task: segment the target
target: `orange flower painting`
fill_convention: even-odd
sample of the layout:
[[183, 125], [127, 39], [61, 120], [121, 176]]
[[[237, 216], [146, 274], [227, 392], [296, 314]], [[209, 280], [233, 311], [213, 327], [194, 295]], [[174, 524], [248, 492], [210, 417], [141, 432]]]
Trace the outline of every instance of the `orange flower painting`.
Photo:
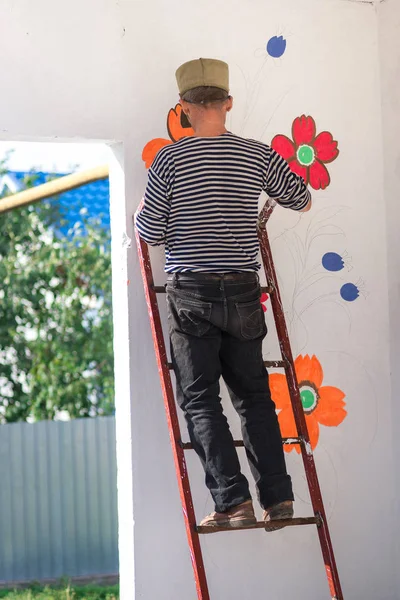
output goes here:
[[[347, 414], [344, 400], [345, 394], [339, 389], [335, 387], [322, 385], [324, 376], [322, 367], [316, 356], [299, 356], [295, 359], [295, 370], [298, 381], [303, 408], [313, 451], [318, 444], [320, 425], [335, 427], [342, 423]], [[270, 377], [270, 385], [272, 397], [279, 412], [278, 417], [283, 437], [298, 437], [290, 399], [288, 386], [285, 375], [273, 373]], [[284, 445], [285, 452], [290, 452], [294, 448], [300, 454], [300, 446]]]
[[167, 129], [170, 139], [156, 138], [147, 143], [142, 152], [142, 158], [145, 163], [146, 168], [150, 168], [158, 151], [165, 146], [177, 141], [185, 137], [193, 136], [194, 132], [186, 116], [183, 112], [181, 104], [177, 104], [175, 108], [171, 108], [167, 117]]

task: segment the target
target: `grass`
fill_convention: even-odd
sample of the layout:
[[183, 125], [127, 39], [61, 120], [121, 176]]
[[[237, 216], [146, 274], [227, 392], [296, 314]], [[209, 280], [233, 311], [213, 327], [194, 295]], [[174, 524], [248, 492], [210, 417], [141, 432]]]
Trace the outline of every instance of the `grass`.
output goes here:
[[5, 598], [8, 600], [118, 600], [119, 596], [119, 590], [118, 585], [105, 587], [93, 586], [69, 586], [61, 588], [55, 588], [35, 586], [22, 590], [12, 590], [0, 589], [0, 599]]

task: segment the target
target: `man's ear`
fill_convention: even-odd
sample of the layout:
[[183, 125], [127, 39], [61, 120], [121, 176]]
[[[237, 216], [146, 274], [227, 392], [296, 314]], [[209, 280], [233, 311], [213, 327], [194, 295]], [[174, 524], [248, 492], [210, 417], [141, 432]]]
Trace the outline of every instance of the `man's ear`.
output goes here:
[[232, 96], [229, 96], [226, 102], [226, 111], [229, 112], [233, 107], [233, 100]]
[[191, 108], [190, 103], [184, 101], [184, 100], [180, 99], [180, 103], [182, 107], [182, 110], [183, 114], [181, 117], [181, 124], [183, 128], [191, 127], [190, 118], [190, 112]]
[[182, 110], [187, 117], [190, 111], [190, 104], [185, 101], [180, 97], [180, 103], [182, 107]]

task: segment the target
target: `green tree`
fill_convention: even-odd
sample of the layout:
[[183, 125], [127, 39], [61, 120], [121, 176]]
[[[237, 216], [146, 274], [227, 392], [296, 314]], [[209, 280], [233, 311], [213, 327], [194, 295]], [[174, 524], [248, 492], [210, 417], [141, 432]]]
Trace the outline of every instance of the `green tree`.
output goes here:
[[[0, 422], [53, 419], [63, 410], [72, 418], [112, 414], [114, 409], [112, 327], [110, 232], [97, 222], [83, 217], [66, 235], [59, 232], [62, 220], [58, 201], [54, 199], [0, 214]], [[28, 188], [33, 182], [34, 175], [25, 182]]]

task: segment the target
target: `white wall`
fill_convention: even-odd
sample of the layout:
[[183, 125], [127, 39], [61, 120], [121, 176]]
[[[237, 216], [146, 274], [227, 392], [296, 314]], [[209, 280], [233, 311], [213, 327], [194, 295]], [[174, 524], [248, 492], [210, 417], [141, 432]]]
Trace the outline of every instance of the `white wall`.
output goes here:
[[[3, 77], [0, 99], [0, 136], [5, 139], [87, 139], [116, 141], [112, 178], [112, 215], [114, 286], [121, 569], [122, 599], [193, 600], [195, 593], [163, 407], [134, 244], [131, 217], [143, 191], [146, 175], [141, 158], [142, 147], [153, 137], [166, 137], [166, 113], [178, 101], [173, 72], [181, 62], [199, 56], [216, 56], [230, 62], [236, 107], [230, 126], [231, 130], [269, 142], [277, 132], [289, 135], [293, 119], [303, 113], [314, 116], [318, 129], [332, 131], [342, 154], [328, 167], [333, 183], [323, 192], [315, 192], [315, 209], [300, 220], [282, 210], [272, 217], [271, 234], [287, 309], [300, 312], [310, 304], [301, 321], [293, 319], [292, 331], [296, 353], [317, 355], [324, 367], [324, 384], [338, 387], [346, 393], [348, 416], [338, 428], [322, 427], [316, 456], [346, 600], [398, 598], [393, 551], [398, 526], [392, 520], [394, 496], [389, 365], [389, 331], [386, 235], [383, 184], [381, 109], [377, 19], [374, 5], [340, 0], [253, 0], [226, 2], [211, 0], [187, 4], [136, 0], [72, 0], [61, 5], [47, 0], [3, 0], [0, 6], [0, 65]], [[202, 541], [212, 599], [231, 600], [254, 598], [321, 600], [329, 597], [315, 531], [306, 528], [265, 535], [261, 532], [214, 535]], [[296, 274], [291, 256], [294, 250], [293, 233], [301, 239], [326, 216], [326, 226], [309, 251], [310, 266], [319, 265], [323, 253], [332, 250], [350, 253], [354, 270], [338, 274], [345, 279], [319, 279], [301, 296], [294, 292]], [[288, 464], [294, 479], [299, 514], [310, 513], [302, 468], [297, 456], [289, 455]], [[195, 457], [189, 459], [198, 517], [212, 508]], [[347, 305], [338, 296], [339, 283], [363, 278], [368, 296]], [[289, 40], [286, 52], [280, 61], [268, 60], [261, 71], [267, 39], [281, 33]], [[246, 113], [246, 100], [258, 74], [253, 114]], [[157, 279], [162, 279], [162, 255], [155, 253]], [[273, 353], [274, 334], [265, 351]], [[390, 72], [383, 83], [390, 86]]]
[[[400, 516], [400, 473], [397, 467], [400, 458], [399, 446], [396, 442], [398, 435], [398, 425], [400, 421], [400, 406], [399, 402], [400, 374], [399, 365], [400, 347], [400, 277], [399, 225], [400, 215], [399, 201], [400, 197], [400, 151], [399, 147], [400, 129], [400, 46], [399, 42], [400, 28], [400, 3], [393, 1], [381, 3], [379, 10], [379, 32], [381, 67], [381, 95], [383, 111], [384, 188], [387, 222], [388, 283], [391, 334], [390, 339], [391, 358], [390, 365], [392, 389], [392, 406], [393, 416], [392, 421], [395, 467], [393, 472], [396, 488], [395, 502], [392, 508], [393, 519], [399, 522]], [[400, 558], [400, 545], [398, 535], [395, 540], [396, 546], [396, 561], [398, 565]], [[400, 573], [398, 573], [397, 589], [400, 590]]]

